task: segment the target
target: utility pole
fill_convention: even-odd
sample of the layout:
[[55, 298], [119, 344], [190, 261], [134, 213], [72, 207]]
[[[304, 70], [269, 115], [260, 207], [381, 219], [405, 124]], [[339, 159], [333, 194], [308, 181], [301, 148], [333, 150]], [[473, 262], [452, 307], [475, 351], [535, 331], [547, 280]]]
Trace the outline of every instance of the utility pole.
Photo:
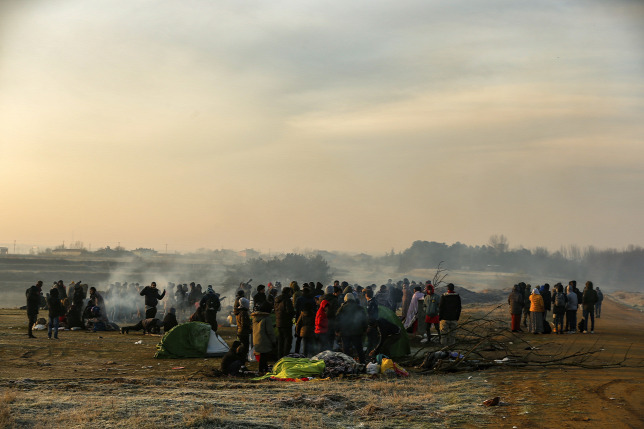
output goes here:
[[16, 251], [16, 240], [14, 240], [13, 247], [13, 252], [15, 255]]
[[165, 254], [169, 253], [168, 252], [168, 245], [166, 242], [165, 247]]

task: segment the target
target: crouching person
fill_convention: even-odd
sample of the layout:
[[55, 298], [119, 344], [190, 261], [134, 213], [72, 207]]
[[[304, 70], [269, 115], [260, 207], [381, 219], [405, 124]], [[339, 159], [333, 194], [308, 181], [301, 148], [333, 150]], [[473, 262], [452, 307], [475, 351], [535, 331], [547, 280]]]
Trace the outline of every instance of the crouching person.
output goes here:
[[129, 334], [130, 330], [134, 331], [138, 331], [143, 330], [145, 335], [146, 333], [151, 334], [159, 334], [162, 326], [163, 328], [163, 322], [158, 319], [154, 318], [150, 318], [139, 321], [136, 325], [130, 326], [122, 327], [120, 331], [121, 334]]
[[221, 363], [221, 372], [230, 376], [237, 376], [243, 374], [247, 351], [245, 350], [244, 346], [240, 341], [236, 340], [233, 343], [230, 349], [223, 357]]

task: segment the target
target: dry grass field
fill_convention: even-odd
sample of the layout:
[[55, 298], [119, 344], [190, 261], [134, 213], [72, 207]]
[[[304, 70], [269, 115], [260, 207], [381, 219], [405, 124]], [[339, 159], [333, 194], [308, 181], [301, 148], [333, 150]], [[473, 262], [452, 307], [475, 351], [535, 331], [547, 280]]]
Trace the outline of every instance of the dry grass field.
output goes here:
[[[644, 315], [612, 300], [605, 300], [603, 317], [597, 320], [596, 334], [535, 336], [521, 333], [522, 339], [546, 354], [551, 350], [603, 349], [595, 363], [621, 361], [628, 349], [627, 367], [588, 369], [577, 367], [495, 368], [483, 371], [425, 375], [409, 367], [411, 377], [403, 379], [375, 379], [363, 378], [292, 383], [214, 377], [213, 368], [218, 368], [220, 359], [157, 360], [153, 358], [159, 336], [123, 335], [116, 332], [61, 332], [59, 341], [47, 340], [45, 331], [36, 332], [37, 339], [26, 338], [26, 318], [24, 311], [0, 309], [0, 428], [83, 428], [87, 427], [118, 428], [199, 427], [226, 428], [297, 428], [352, 427], [361, 428], [420, 427], [607, 427], [644, 427], [644, 369], [641, 365], [644, 354]], [[494, 407], [484, 407], [482, 401], [500, 395], [501, 405]], [[232, 342], [232, 328], [222, 328], [224, 339]]]

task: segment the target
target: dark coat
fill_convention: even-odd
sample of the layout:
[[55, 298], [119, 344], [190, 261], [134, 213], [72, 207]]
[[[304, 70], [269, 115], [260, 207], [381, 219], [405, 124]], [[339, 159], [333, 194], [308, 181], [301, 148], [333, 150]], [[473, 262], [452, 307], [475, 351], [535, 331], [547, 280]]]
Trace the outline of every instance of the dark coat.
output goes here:
[[523, 295], [519, 290], [520, 287], [516, 284], [513, 289], [508, 298], [508, 303], [510, 306], [510, 313], [515, 315], [522, 314], [524, 303], [524, 299]]
[[366, 332], [367, 324], [367, 318], [365, 310], [354, 300], [351, 300], [344, 302], [338, 311], [335, 329], [342, 336], [353, 336], [362, 335]]
[[40, 296], [41, 296], [39, 288], [35, 284], [26, 290], [27, 312], [29, 314], [37, 314], [40, 306]]
[[582, 301], [583, 311], [594, 311], [594, 307], [598, 300], [597, 294], [595, 290], [591, 287], [586, 287], [583, 292]]
[[254, 349], [256, 354], [265, 353], [269, 353], [273, 350], [273, 346], [276, 342], [276, 340], [272, 320], [269, 313], [256, 311], [256, 312], [252, 313], [253, 323], [253, 337]]
[[145, 306], [150, 307], [156, 307], [158, 303], [158, 300], [162, 300], [166, 293], [165, 289], [160, 295], [157, 288], [153, 288], [147, 285], [140, 293], [140, 295], [145, 297]]
[[48, 307], [49, 315], [50, 318], [57, 318], [65, 315], [65, 309], [60, 301], [59, 296], [58, 290], [54, 288], [50, 291], [50, 295], [47, 299], [47, 303]]
[[296, 324], [296, 331], [300, 337], [305, 337], [309, 338], [314, 336], [315, 332], [315, 322], [316, 312], [315, 307], [307, 307], [308, 309], [301, 311], [298, 320]]
[[164, 332], [168, 332], [169, 331], [174, 327], [178, 325], [178, 323], [176, 317], [174, 313], [167, 313], [164, 317], [163, 322]]
[[337, 296], [332, 293], [327, 293], [323, 295], [322, 299], [328, 301], [328, 307], [326, 315], [328, 319], [333, 320], [336, 318], [336, 315], [339, 308], [340, 307]]
[[252, 334], [252, 325], [251, 320], [249, 316], [249, 310], [244, 307], [240, 306], [235, 310], [237, 329], [237, 335], [241, 338], [245, 338], [251, 334]]
[[281, 294], [275, 298], [274, 305], [274, 310], [276, 317], [276, 326], [279, 328], [290, 328], [293, 324], [293, 319], [295, 312], [293, 304], [289, 297], [283, 294]]
[[447, 292], [442, 295], [439, 304], [439, 320], [458, 321], [460, 317], [461, 309], [461, 299], [458, 293], [451, 293]]

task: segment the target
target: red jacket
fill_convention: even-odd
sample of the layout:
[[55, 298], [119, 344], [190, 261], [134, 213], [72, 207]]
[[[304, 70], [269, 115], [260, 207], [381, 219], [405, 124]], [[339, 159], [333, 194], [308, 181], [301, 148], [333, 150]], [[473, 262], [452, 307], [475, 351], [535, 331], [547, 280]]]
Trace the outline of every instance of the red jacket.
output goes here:
[[315, 321], [315, 333], [319, 334], [328, 333], [328, 319], [326, 309], [329, 306], [329, 302], [326, 300], [322, 300], [319, 308], [316, 314]]

